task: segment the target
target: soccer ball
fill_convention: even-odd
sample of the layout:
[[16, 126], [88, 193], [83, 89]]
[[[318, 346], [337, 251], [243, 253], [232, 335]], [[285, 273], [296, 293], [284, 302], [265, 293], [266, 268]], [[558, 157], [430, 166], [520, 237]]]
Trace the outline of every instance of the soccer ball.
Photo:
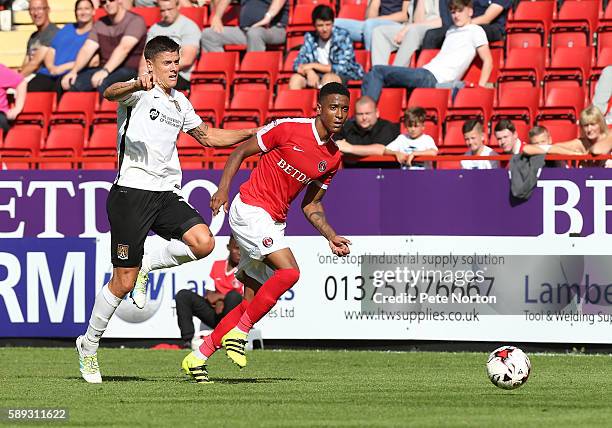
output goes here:
[[489, 356], [487, 364], [487, 373], [489, 378], [494, 385], [503, 389], [515, 389], [526, 383], [529, 377], [531, 369], [531, 364], [529, 358], [521, 349], [511, 346], [503, 346], [492, 352]]

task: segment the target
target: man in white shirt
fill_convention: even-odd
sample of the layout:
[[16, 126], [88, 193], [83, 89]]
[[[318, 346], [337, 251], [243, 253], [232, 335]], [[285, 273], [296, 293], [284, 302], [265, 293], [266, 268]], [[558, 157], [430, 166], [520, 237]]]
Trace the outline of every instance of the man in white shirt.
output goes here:
[[461, 79], [477, 54], [481, 59], [483, 64], [479, 81], [479, 85], [485, 87], [491, 86], [488, 82], [492, 69], [493, 62], [489, 48], [486, 34], [480, 26], [470, 23], [473, 12], [472, 0], [449, 0], [449, 7], [454, 25], [448, 30], [440, 52], [428, 63], [421, 68], [411, 68], [381, 65], [376, 65], [363, 79], [362, 93], [377, 101], [379, 97], [383, 87], [399, 87], [414, 88], [419, 87], [432, 88], [442, 84], [447, 84]]
[[511, 120], [503, 119], [497, 123], [494, 129], [494, 135], [502, 151], [507, 154], [516, 154], [521, 153], [524, 143], [519, 138], [515, 126]]
[[[208, 256], [214, 247], [214, 238], [201, 216], [180, 194], [182, 175], [176, 145], [178, 134], [181, 129], [206, 147], [226, 147], [250, 138], [257, 130], [225, 130], [209, 128], [195, 112], [192, 105], [182, 93], [173, 89], [177, 85], [180, 61], [179, 45], [167, 36], [159, 36], [148, 42], [144, 51], [148, 72], [135, 80], [115, 83], [103, 91], [106, 100], [118, 102], [118, 132], [119, 172], [106, 200], [111, 232], [111, 254], [113, 273], [109, 283], [103, 286], [96, 298], [86, 333], [76, 339], [76, 344], [82, 377], [89, 383], [102, 383], [97, 357], [99, 341], [118, 305], [128, 293], [141, 310], [146, 302], [146, 285], [149, 271], [176, 266]], [[144, 241], [150, 229], [168, 241], [168, 245], [144, 256]]]
[[[180, 45], [181, 45], [178, 83], [175, 89], [180, 90], [188, 90], [190, 87], [190, 78], [200, 47], [200, 41], [201, 33], [197, 24], [190, 19], [180, 14], [179, 7], [179, 0], [158, 0], [160, 12], [161, 20], [150, 28], [147, 33], [147, 41], [161, 35], [168, 36]], [[144, 56], [139, 69], [145, 69]]]
[[[470, 156], [493, 156], [498, 154], [485, 144], [485, 136], [482, 124], [476, 120], [467, 120], [463, 125], [462, 130], [466, 144], [469, 150], [464, 154]], [[493, 160], [461, 160], [461, 167], [464, 169], [494, 169], [499, 167], [498, 161]]]

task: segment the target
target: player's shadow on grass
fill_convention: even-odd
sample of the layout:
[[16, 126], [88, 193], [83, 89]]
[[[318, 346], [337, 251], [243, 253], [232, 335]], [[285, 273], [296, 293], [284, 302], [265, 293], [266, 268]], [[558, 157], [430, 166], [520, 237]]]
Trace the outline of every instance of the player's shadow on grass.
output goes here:
[[276, 383], [290, 381], [294, 381], [294, 378], [212, 378], [210, 379], [216, 383], [225, 384], [232, 384], [253, 383]]
[[[158, 379], [146, 378], [135, 376], [104, 376], [103, 379], [104, 382], [132, 382], [136, 381], [147, 382], [158, 382], [165, 381], [168, 379]], [[81, 376], [70, 376], [65, 379], [72, 380], [82, 380]]]

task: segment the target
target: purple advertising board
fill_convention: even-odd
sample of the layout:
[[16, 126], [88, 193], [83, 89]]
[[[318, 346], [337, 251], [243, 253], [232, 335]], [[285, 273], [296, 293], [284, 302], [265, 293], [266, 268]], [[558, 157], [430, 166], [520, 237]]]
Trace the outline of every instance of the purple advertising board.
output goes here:
[[[606, 233], [609, 215], [606, 202], [612, 183], [612, 171], [604, 169], [546, 169], [541, 175], [538, 186], [528, 201], [515, 201], [510, 197], [508, 173], [504, 170], [456, 171], [412, 171], [363, 169], [340, 171], [330, 186], [324, 201], [327, 216], [331, 224], [343, 235], [424, 235], [479, 236], [537, 236], [544, 233], [563, 234], [570, 232], [582, 236], [591, 235], [599, 225], [599, 233]], [[94, 225], [97, 233], [107, 233], [108, 225], [105, 206], [107, 190], [115, 176], [114, 171], [3, 171], [0, 175], [0, 237], [37, 237], [42, 238], [91, 237]], [[220, 180], [221, 171], [186, 171], [183, 178], [184, 186], [192, 185], [188, 197], [190, 203], [196, 207], [207, 221], [211, 220], [209, 205], [210, 195]], [[291, 208], [287, 223], [287, 235], [309, 236], [318, 234], [303, 217], [298, 199]], [[237, 193], [239, 184], [248, 178], [248, 171], [240, 171], [233, 184], [230, 197]], [[226, 236], [230, 229], [225, 221], [218, 233]]]

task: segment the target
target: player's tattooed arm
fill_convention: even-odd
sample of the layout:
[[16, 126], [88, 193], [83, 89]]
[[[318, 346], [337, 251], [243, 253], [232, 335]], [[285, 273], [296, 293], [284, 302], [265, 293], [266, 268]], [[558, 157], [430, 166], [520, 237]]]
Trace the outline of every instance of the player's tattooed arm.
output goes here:
[[206, 147], [226, 147], [235, 145], [248, 139], [255, 135], [255, 134], [259, 128], [255, 128], [236, 130], [231, 130], [215, 128], [211, 128], [203, 122], [202, 124], [187, 133], [197, 140], [201, 144]]
[[306, 218], [319, 232], [324, 237], [328, 240], [331, 249], [333, 253], [339, 256], [344, 256], [350, 254], [349, 244], [350, 246], [350, 240], [338, 235], [332, 227], [327, 221], [322, 202], [326, 190], [311, 183], [308, 187], [302, 203], [302, 209]]

